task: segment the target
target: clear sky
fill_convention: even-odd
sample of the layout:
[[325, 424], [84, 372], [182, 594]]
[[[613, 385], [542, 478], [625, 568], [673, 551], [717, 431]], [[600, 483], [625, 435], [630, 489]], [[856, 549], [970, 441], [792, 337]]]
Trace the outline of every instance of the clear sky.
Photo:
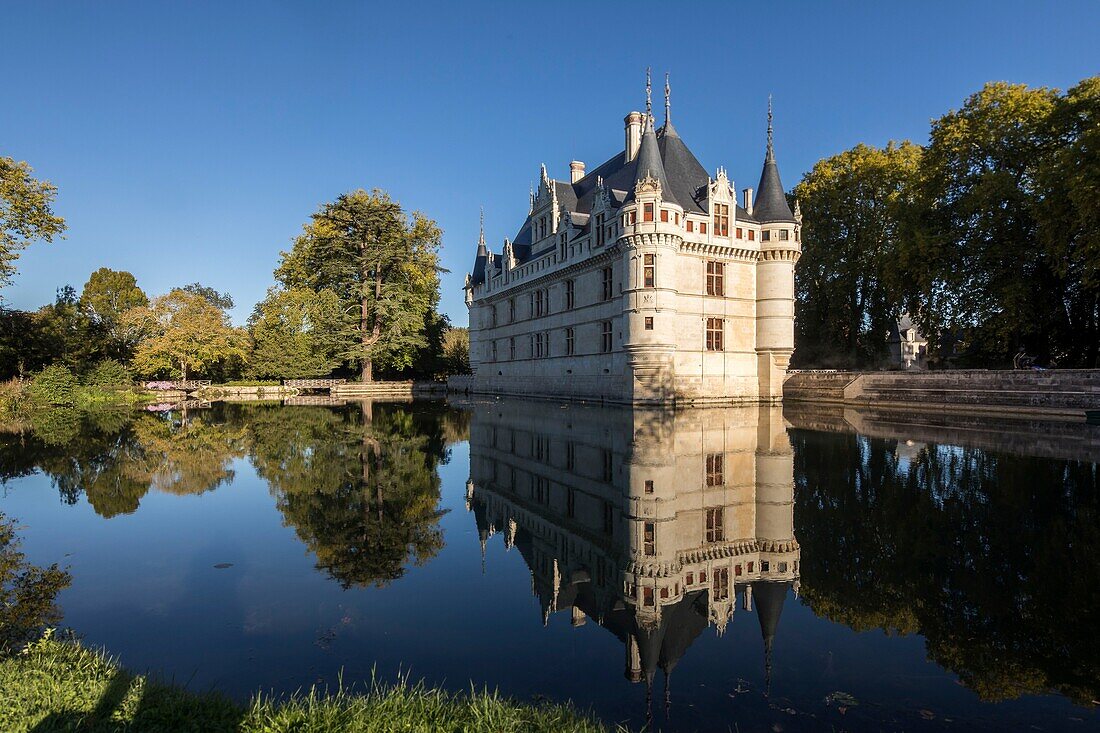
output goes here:
[[988, 80], [1065, 87], [1100, 71], [1100, 2], [946, 2], [786, 3], [570, 2], [467, 4], [332, 2], [69, 2], [0, 0], [0, 154], [27, 161], [60, 189], [56, 209], [70, 224], [66, 240], [31, 246], [20, 260], [16, 284], [1, 293], [11, 306], [33, 308], [47, 302], [64, 283], [80, 288], [97, 266], [130, 270], [150, 295], [194, 281], [230, 292], [238, 303], [232, 315], [241, 324], [269, 286], [278, 257], [318, 205], [352, 188], [384, 188], [405, 207], [425, 211], [444, 229], [442, 309], [459, 325], [467, 322], [461, 287], [476, 246], [479, 207], [484, 205], [487, 238], [495, 250], [520, 227], [541, 162], [554, 178], [566, 179], [571, 158], [595, 167], [623, 145], [623, 116], [644, 105], [644, 69], [653, 66], [658, 117], [663, 73], [670, 70], [675, 127], [709, 171], [724, 165], [738, 189], [756, 185], [763, 156], [767, 95], [774, 94], [777, 156], [788, 189], [819, 159], [861, 142], [880, 145], [891, 139], [926, 140], [929, 120], [957, 106]]

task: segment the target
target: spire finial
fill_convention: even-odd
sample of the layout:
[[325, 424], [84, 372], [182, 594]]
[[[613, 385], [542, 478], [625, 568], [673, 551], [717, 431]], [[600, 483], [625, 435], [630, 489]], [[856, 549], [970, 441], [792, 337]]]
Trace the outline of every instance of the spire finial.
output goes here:
[[671, 93], [670, 84], [670, 76], [669, 72], [666, 72], [665, 85], [665, 127], [667, 128], [670, 123], [670, 91]]
[[479, 249], [485, 246], [484, 221], [484, 209], [483, 205], [480, 209], [480, 216], [479, 239]]
[[647, 117], [651, 117], [652, 113], [651, 92], [651, 71], [650, 67], [647, 67], [646, 74], [646, 111]]
[[773, 137], [773, 116], [772, 95], [769, 94], [768, 103], [768, 114], [767, 137], [767, 158], [769, 161], [774, 160]]

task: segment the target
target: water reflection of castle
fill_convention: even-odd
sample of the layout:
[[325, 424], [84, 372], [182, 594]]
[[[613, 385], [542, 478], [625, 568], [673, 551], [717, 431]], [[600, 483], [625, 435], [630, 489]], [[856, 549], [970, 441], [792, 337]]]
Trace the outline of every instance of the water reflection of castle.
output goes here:
[[552, 613], [569, 611], [576, 627], [590, 618], [625, 642], [627, 679], [651, 685], [658, 667], [667, 675], [697, 637], [712, 623], [721, 634], [739, 606], [757, 614], [765, 644], [767, 676], [770, 680], [770, 652], [787, 589], [798, 590], [800, 550], [793, 532], [793, 455], [779, 408], [762, 406], [671, 411], [653, 409], [592, 407], [500, 401], [474, 407], [471, 428], [471, 478], [467, 485], [467, 507], [474, 513], [482, 544], [500, 532], [506, 546], [519, 549], [531, 571], [533, 591], [541, 601], [544, 624]]

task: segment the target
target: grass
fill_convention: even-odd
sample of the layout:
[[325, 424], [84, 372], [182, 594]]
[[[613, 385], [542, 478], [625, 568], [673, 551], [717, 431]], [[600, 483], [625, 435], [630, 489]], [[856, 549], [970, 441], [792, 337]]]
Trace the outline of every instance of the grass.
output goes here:
[[6, 732], [73, 731], [107, 733], [126, 731], [184, 731], [260, 733], [326, 733], [338, 731], [387, 732], [456, 731], [574, 731], [595, 732], [608, 730], [593, 719], [563, 705], [524, 705], [487, 691], [454, 694], [403, 679], [392, 685], [373, 683], [361, 691], [341, 689], [329, 694], [316, 689], [281, 700], [259, 695], [243, 707], [216, 693], [196, 693], [124, 670], [110, 657], [71, 641], [59, 641], [49, 634], [17, 656], [0, 660], [0, 719]]

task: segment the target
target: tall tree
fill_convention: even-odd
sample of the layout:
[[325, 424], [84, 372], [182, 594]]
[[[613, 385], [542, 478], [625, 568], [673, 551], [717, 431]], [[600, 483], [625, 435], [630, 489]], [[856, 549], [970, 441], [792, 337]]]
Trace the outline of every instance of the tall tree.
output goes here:
[[1020, 344], [1037, 353], [1050, 355], [1054, 333], [1061, 329], [1060, 295], [1066, 287], [1056, 265], [1039, 244], [1035, 210], [1042, 193], [1038, 183], [1038, 169], [1054, 147], [1050, 121], [1057, 99], [1056, 91], [993, 82], [966, 100], [963, 106], [933, 122], [929, 144], [922, 159], [916, 211], [899, 243], [898, 269], [910, 284], [909, 309], [934, 348], [954, 333], [964, 330], [972, 354], [985, 362], [1005, 362]]
[[64, 233], [66, 226], [64, 220], [54, 214], [52, 207], [58, 190], [47, 181], [40, 181], [31, 176], [32, 169], [26, 162], [18, 162], [8, 157], [0, 156], [0, 288], [9, 283], [15, 273], [15, 261], [19, 256], [20, 251], [36, 240], [50, 241]]
[[234, 308], [234, 300], [228, 292], [220, 292], [209, 286], [205, 286], [198, 282], [195, 282], [180, 288], [183, 291], [201, 296], [217, 308], [224, 310], [228, 310]]
[[207, 371], [229, 360], [244, 360], [247, 355], [247, 336], [243, 331], [232, 326], [226, 313], [201, 295], [177, 289], [156, 298], [148, 307], [131, 309], [124, 316], [124, 322], [128, 327], [145, 334], [135, 351], [133, 364], [137, 371], [149, 376], [177, 372], [186, 380], [195, 372]]
[[343, 318], [340, 300], [335, 293], [327, 289], [317, 292], [304, 288], [280, 289], [271, 287], [265, 299], [258, 304], [249, 320], [248, 328], [252, 341], [252, 350], [249, 359], [249, 373], [256, 378], [317, 377], [329, 375], [340, 363], [338, 336]]
[[123, 316], [130, 309], [148, 306], [148, 297], [137, 285], [135, 277], [130, 272], [113, 270], [103, 267], [93, 272], [83, 287], [79, 303], [81, 310], [105, 334], [107, 341], [103, 350], [109, 357], [125, 361], [129, 359], [136, 344], [138, 335], [134, 330], [124, 327]]
[[410, 216], [384, 192], [377, 189], [370, 193], [360, 190], [347, 193], [321, 207], [286, 254], [275, 276], [287, 288], [305, 288], [318, 292], [328, 289], [339, 296], [344, 313], [356, 316], [342, 320], [337, 336], [341, 358], [358, 366], [363, 381], [372, 381], [376, 367], [399, 370], [412, 365], [417, 350], [425, 345], [425, 318], [434, 308], [438, 298], [438, 255], [441, 233], [435, 222], [416, 211]]
[[889, 323], [900, 314], [902, 295], [888, 281], [896, 251], [899, 223], [921, 155], [921, 148], [907, 141], [881, 149], [863, 145], [819, 161], [793, 191], [804, 212], [802, 235], [803, 254], [796, 272], [797, 322], [796, 363], [803, 365], [836, 366], [865, 366], [881, 358], [886, 352]]

